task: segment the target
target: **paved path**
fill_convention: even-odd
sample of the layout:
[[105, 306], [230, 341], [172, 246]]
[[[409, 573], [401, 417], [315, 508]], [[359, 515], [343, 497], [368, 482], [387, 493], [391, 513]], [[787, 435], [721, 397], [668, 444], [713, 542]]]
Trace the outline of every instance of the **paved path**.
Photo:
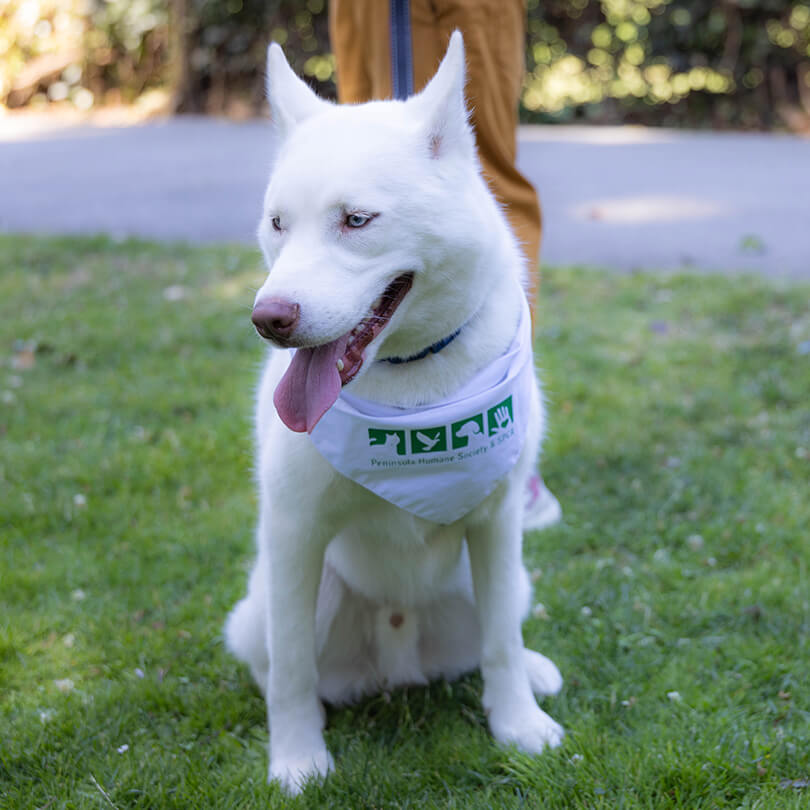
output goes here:
[[[545, 214], [544, 262], [556, 264], [580, 263], [617, 269], [689, 267], [720, 272], [751, 271], [777, 276], [810, 278], [810, 140], [781, 135], [703, 134], [633, 128], [528, 127], [521, 129], [519, 165], [540, 190]], [[31, 119], [0, 118], [0, 230], [45, 233], [108, 233], [194, 241], [252, 241], [272, 151], [267, 123], [257, 121], [237, 123], [201, 118], [180, 118], [130, 127], [56, 126]]]

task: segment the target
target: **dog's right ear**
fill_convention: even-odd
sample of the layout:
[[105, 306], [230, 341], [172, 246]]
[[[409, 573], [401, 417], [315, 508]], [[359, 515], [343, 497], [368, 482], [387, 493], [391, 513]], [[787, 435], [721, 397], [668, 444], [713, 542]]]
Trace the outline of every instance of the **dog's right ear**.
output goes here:
[[434, 76], [420, 93], [406, 102], [418, 110], [427, 127], [425, 137], [433, 157], [437, 158], [459, 149], [471, 155], [474, 151], [474, 139], [469, 124], [464, 92], [465, 82], [465, 53], [462, 35], [457, 29], [451, 35], [446, 53]]
[[271, 43], [268, 49], [266, 90], [273, 124], [279, 134], [284, 137], [301, 121], [329, 107], [329, 103], [321, 99], [294, 72], [288, 63], [280, 46], [276, 43]]

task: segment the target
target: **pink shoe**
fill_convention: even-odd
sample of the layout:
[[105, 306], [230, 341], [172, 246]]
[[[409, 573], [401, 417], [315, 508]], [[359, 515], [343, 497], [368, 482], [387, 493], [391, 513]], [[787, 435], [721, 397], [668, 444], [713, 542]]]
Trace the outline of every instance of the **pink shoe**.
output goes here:
[[523, 521], [523, 531], [540, 530], [559, 522], [562, 516], [561, 507], [558, 500], [546, 487], [539, 473], [534, 473], [527, 481], [527, 497], [524, 508]]

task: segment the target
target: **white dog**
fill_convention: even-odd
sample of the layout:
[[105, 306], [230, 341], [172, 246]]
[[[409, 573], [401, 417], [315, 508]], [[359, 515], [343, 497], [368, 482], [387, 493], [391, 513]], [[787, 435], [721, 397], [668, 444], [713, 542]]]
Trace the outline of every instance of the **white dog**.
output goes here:
[[538, 707], [533, 695], [556, 694], [563, 682], [553, 662], [523, 647], [520, 625], [529, 607], [530, 586], [521, 558], [523, 496], [543, 432], [543, 411], [532, 363], [522, 255], [504, 217], [481, 177], [464, 102], [464, 53], [461, 35], [455, 32], [437, 74], [423, 92], [408, 100], [339, 107], [320, 99], [292, 72], [277, 44], [270, 47], [268, 94], [279, 143], [258, 234], [270, 273], [256, 297], [252, 321], [273, 345], [260, 383], [257, 412], [259, 490], [258, 553], [246, 597], [235, 606], [226, 623], [227, 647], [249, 666], [267, 701], [270, 736], [269, 776], [293, 794], [334, 766], [322, 735], [325, 714], [320, 699], [340, 704], [383, 689], [481, 669], [489, 725], [496, 740], [535, 754], [562, 741], [563, 729]]

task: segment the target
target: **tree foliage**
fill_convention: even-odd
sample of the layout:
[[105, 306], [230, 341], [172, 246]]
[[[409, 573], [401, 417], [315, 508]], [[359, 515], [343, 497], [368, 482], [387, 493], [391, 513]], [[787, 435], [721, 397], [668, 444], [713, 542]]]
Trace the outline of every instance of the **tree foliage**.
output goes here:
[[[630, 121], [649, 124], [751, 128], [787, 127], [802, 129], [810, 127], [810, 0], [529, 0], [527, 65], [522, 114], [526, 121]], [[283, 44], [294, 65], [323, 96], [334, 97], [335, 64], [329, 50], [325, 0], [47, 0], [7, 0], [0, 8], [0, 100], [10, 107], [64, 100], [83, 107], [118, 99], [130, 100], [151, 87], [169, 87], [176, 111], [245, 114], [257, 112], [262, 107], [265, 48], [271, 38]]]
[[523, 101], [528, 118], [544, 120], [639, 121], [678, 125], [757, 128], [807, 121], [810, 116], [810, 2], [804, 0], [562, 0], [529, 0], [530, 13], [527, 73]]
[[0, 6], [0, 103], [10, 107], [69, 102], [83, 110], [104, 102], [130, 101], [149, 88], [165, 83], [168, 51], [168, 0], [5, 0]]
[[[320, 78], [319, 92], [330, 97], [334, 96], [333, 65], [329, 52], [326, 10], [324, 0], [309, 0], [305, 3], [288, 0], [181, 0], [177, 7], [184, 6], [184, 13], [175, 15], [179, 32], [175, 61], [186, 67], [175, 80], [175, 108], [184, 112], [235, 112], [259, 110], [264, 98], [264, 68], [267, 43], [274, 40], [283, 45], [297, 72], [307, 74], [317, 82], [316, 75]], [[329, 69], [324, 73], [321, 64], [325, 64]]]

